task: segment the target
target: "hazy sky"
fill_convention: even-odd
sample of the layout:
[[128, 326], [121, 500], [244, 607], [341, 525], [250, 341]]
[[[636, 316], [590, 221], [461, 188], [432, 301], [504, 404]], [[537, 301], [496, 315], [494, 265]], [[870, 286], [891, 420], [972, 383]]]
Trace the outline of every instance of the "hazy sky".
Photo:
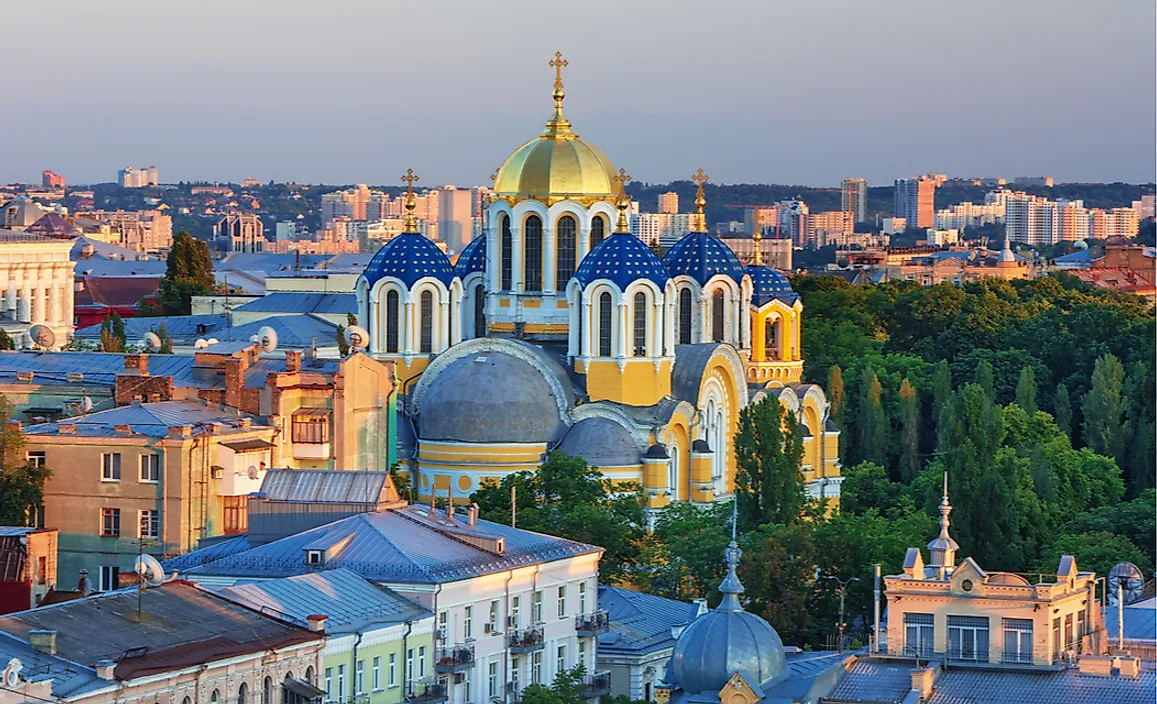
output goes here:
[[111, 181], [120, 166], [156, 164], [163, 181], [267, 179], [336, 183], [395, 183], [408, 166], [427, 184], [483, 184], [512, 150], [538, 133], [550, 113], [553, 72], [546, 64], [558, 49], [568, 58], [566, 111], [577, 131], [640, 181], [685, 179], [700, 165], [718, 182], [769, 182], [827, 185], [858, 175], [876, 184], [931, 171], [963, 176], [1051, 175], [1062, 181], [1152, 181], [1155, 169], [1155, 3], [1151, 0], [746, 0], [590, 0], [574, 2], [450, 0], [53, 0], [13, 0], [4, 7], [4, 45], [0, 50], [0, 182], [38, 181], [41, 169], [52, 168], [73, 183]]

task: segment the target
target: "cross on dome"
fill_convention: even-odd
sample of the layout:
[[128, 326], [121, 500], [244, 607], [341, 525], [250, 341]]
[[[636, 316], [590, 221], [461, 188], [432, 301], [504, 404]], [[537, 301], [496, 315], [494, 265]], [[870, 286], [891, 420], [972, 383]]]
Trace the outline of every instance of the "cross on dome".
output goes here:
[[705, 182], [709, 181], [710, 177], [704, 173], [703, 169], [699, 168], [696, 174], [691, 177], [692, 181], [697, 183], [697, 190], [695, 204], [697, 208], [699, 229], [700, 232], [707, 232], [704, 210], [706, 203], [703, 186]]
[[630, 175], [626, 173], [625, 168], [620, 168], [618, 174], [614, 178], [620, 189], [620, 194], [616, 202], [619, 213], [615, 233], [629, 233], [629, 227], [626, 215], [626, 211], [630, 204], [630, 202], [625, 190], [626, 184], [631, 181]]
[[419, 180], [419, 177], [414, 173], [412, 169], [408, 169], [401, 179], [407, 186], [406, 198], [404, 203], [407, 213], [403, 231], [409, 233], [413, 233], [417, 232], [417, 223], [414, 214], [416, 203], [413, 192], [413, 184]]

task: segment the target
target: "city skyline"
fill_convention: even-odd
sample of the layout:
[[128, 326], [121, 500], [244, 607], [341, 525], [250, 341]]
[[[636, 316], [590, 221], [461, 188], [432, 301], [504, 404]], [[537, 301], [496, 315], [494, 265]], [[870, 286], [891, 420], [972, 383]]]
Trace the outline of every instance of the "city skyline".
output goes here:
[[[680, 181], [702, 164], [722, 183], [779, 183], [832, 186], [853, 175], [879, 186], [930, 171], [968, 177], [1050, 175], [1061, 181], [1152, 181], [1155, 70], [1147, 49], [1156, 11], [1150, 2], [1119, 2], [1095, 9], [1038, 2], [939, 7], [900, 1], [870, 6], [845, 2], [783, 8], [736, 2], [719, 12], [686, 13], [653, 3], [592, 2], [583, 15], [608, 17], [606, 22], [568, 21], [566, 11], [520, 1], [484, 8], [463, 2], [435, 15], [418, 6], [326, 5], [325, 12], [261, 2], [170, 7], [120, 0], [96, 7], [65, 1], [53, 16], [54, 51], [42, 52], [36, 33], [17, 34], [10, 45], [16, 73], [59, 76], [27, 85], [22, 102], [9, 105], [0, 182], [37, 182], [43, 169], [52, 169], [73, 183], [110, 182], [128, 164], [157, 164], [164, 181], [257, 179], [317, 183], [392, 183], [399, 166], [418, 167], [425, 186], [485, 184], [500, 160], [549, 118], [553, 52], [566, 55], [567, 113], [578, 131], [643, 182]], [[1090, 91], [1115, 98], [1111, 114], [1072, 94]], [[16, 26], [31, 26], [42, 18], [33, 6], [14, 7]], [[818, 47], [807, 27], [824, 28]], [[102, 51], [90, 51], [93, 36], [101, 37]]]

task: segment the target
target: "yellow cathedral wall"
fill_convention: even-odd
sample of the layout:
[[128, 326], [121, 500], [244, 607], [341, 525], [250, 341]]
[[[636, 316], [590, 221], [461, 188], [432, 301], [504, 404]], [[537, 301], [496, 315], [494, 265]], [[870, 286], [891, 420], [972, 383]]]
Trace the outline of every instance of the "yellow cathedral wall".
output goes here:
[[596, 360], [589, 363], [586, 370], [586, 379], [587, 391], [591, 401], [608, 400], [632, 406], [648, 406], [656, 404], [664, 397], [671, 393], [671, 364], [669, 360], [662, 360], [656, 369], [655, 362], [648, 360], [628, 360], [621, 371], [617, 361]]

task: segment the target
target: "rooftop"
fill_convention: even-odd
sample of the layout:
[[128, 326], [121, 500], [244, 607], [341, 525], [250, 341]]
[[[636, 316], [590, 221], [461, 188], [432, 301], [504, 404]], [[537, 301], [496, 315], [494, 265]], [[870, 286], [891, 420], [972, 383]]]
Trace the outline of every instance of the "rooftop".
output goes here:
[[235, 309], [240, 312], [300, 313], [333, 314], [343, 315], [356, 312], [357, 298], [355, 293], [331, 293], [275, 291]]
[[[205, 424], [221, 424], [213, 433], [220, 434], [242, 430], [239, 423], [240, 418], [248, 418], [255, 429], [266, 427], [261, 419], [241, 414], [236, 411], [210, 407], [197, 401], [162, 401], [151, 403], [136, 403], [86, 415], [69, 418], [66, 423], [75, 424], [75, 435], [88, 437], [115, 436], [117, 426], [131, 426], [133, 435], [149, 437], [166, 437], [169, 427], [175, 426]], [[59, 435], [60, 422], [31, 425], [23, 429], [26, 435]]]
[[635, 591], [600, 584], [598, 588], [598, 606], [608, 613], [610, 630], [599, 635], [598, 648], [600, 652], [631, 654], [639, 655], [674, 646], [677, 629], [690, 623], [699, 613], [699, 606]]

